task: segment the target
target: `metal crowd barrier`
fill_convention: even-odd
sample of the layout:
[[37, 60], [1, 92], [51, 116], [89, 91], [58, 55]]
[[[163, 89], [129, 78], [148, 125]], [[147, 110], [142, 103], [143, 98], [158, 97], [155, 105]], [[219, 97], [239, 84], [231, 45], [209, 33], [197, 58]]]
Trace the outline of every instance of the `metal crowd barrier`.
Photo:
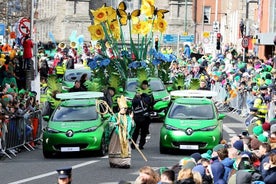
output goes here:
[[[213, 99], [215, 102], [216, 106], [219, 111], [228, 112], [234, 113], [245, 117], [249, 114], [249, 110], [250, 106], [247, 102], [251, 100], [253, 98], [249, 91], [247, 92], [241, 93], [237, 91], [235, 91], [235, 94], [237, 95], [231, 97], [229, 93], [229, 91], [227, 91], [225, 87], [222, 83], [218, 82], [215, 83], [211, 85], [211, 90], [216, 92], [219, 94], [215, 97], [213, 97]], [[227, 103], [225, 102], [228, 101]]]
[[42, 133], [42, 118], [41, 111], [34, 111], [36, 112], [27, 113], [22, 117], [11, 117], [10, 116], [9, 121], [2, 122], [0, 126], [1, 130], [0, 139], [0, 153], [1, 153], [11, 159], [12, 159], [11, 155], [16, 156], [16, 149], [19, 148], [24, 148], [29, 151], [34, 150], [35, 150], [35, 146], [38, 141], [40, 141]]

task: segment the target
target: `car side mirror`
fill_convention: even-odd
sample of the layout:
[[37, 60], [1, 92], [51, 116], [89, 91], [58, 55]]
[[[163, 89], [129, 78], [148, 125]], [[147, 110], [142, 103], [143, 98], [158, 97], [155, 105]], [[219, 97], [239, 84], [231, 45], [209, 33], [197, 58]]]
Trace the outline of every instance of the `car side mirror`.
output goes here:
[[218, 119], [220, 120], [224, 119], [226, 115], [224, 114], [219, 114]]
[[45, 121], [49, 121], [50, 117], [48, 116], [43, 116], [43, 120]]
[[168, 86], [167, 89], [168, 93], [169, 92], [173, 90], [172, 86]]
[[123, 88], [120, 88], [117, 90], [121, 93], [123, 93], [124, 89], [123, 91]]
[[166, 114], [164, 113], [166, 112], [161, 112], [157, 114], [162, 118], [164, 118]]

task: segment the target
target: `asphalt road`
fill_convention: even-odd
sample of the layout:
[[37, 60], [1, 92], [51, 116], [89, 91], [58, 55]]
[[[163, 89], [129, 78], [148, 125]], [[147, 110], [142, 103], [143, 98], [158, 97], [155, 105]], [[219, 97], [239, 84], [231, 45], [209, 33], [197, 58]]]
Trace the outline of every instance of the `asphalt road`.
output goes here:
[[[4, 157], [0, 159], [0, 172], [1, 184], [17, 184], [21, 183], [34, 184], [43, 184], [56, 183], [57, 179], [57, 174], [55, 170], [60, 167], [69, 166], [73, 166], [73, 183], [80, 184], [90, 183], [91, 184], [116, 184], [121, 180], [134, 181], [138, 174], [139, 168], [148, 165], [156, 169], [163, 167], [169, 167], [175, 165], [182, 158], [186, 155], [192, 154], [189, 152], [181, 152], [173, 154], [159, 154], [159, 131], [162, 124], [160, 123], [151, 123], [151, 137], [145, 146], [145, 150], [142, 150], [148, 160], [146, 163], [136, 149], [132, 151], [132, 165], [130, 169], [126, 169], [110, 168], [107, 156], [103, 157], [98, 157], [91, 155], [70, 155], [60, 156], [56, 158], [48, 159], [44, 159], [41, 146], [38, 146], [34, 151], [30, 151], [23, 150], [11, 159]], [[236, 115], [230, 114], [231, 117], [227, 116], [224, 120], [224, 139], [229, 140], [230, 137], [240, 133], [244, 128], [243, 119]]]

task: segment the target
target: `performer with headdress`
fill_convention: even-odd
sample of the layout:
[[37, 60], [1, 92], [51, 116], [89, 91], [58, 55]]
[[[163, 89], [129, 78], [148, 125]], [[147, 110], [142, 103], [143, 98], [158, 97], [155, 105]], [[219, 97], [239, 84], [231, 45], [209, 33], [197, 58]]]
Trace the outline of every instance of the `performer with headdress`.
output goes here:
[[109, 146], [109, 159], [110, 167], [125, 168], [130, 168], [131, 162], [131, 151], [129, 141], [131, 138], [133, 132], [135, 127], [135, 124], [133, 120], [133, 114], [127, 114], [127, 108], [128, 108], [126, 100], [124, 96], [119, 97], [121, 98], [117, 98], [118, 105], [120, 110], [111, 117], [110, 122], [111, 128], [112, 126], [111, 138]]

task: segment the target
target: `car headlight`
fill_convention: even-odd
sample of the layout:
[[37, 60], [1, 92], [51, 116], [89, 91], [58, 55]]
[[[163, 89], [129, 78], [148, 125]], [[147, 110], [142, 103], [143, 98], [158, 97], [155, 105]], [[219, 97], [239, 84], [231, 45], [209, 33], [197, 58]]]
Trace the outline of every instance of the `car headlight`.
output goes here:
[[46, 127], [46, 131], [49, 133], [60, 133], [60, 131], [58, 130], [53, 129], [48, 127]]
[[89, 127], [91, 128], [84, 129], [79, 132], [92, 132], [96, 130], [98, 128], [96, 127]]
[[70, 88], [66, 86], [62, 86], [62, 90], [65, 90], [66, 91], [70, 89]]
[[216, 125], [212, 126], [211, 126], [200, 129], [202, 131], [212, 131], [213, 130], [218, 126]]
[[170, 95], [161, 99], [163, 100], [161, 101], [170, 101], [171, 100], [171, 96]]
[[170, 125], [165, 124], [165, 128], [169, 130], [177, 130], [179, 129], [175, 127]]

